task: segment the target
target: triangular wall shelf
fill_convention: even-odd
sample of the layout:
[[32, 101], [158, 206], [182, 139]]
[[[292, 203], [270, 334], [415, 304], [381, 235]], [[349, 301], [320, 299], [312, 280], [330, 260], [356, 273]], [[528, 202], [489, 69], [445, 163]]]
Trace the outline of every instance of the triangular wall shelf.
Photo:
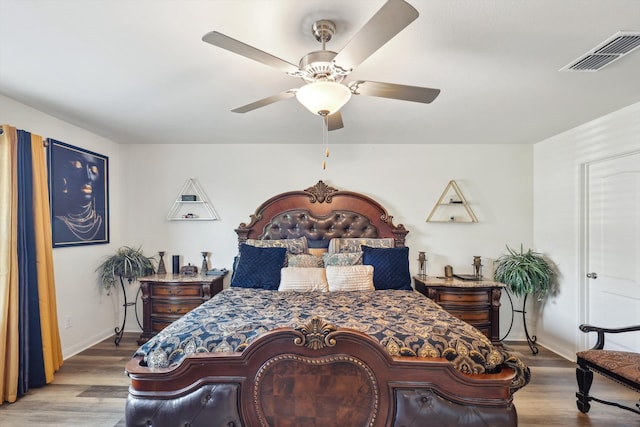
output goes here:
[[219, 218], [215, 211], [209, 202], [204, 192], [198, 183], [194, 178], [190, 178], [185, 183], [167, 215], [168, 220], [200, 221], [207, 220], [218, 220]]
[[456, 182], [452, 179], [445, 188], [442, 194], [433, 208], [426, 221], [429, 222], [455, 222], [477, 223], [477, 218], [468, 204]]

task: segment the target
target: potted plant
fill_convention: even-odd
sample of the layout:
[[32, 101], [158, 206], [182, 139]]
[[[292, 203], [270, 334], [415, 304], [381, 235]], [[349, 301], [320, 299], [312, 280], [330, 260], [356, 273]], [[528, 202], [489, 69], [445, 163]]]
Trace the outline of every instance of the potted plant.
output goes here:
[[115, 328], [115, 344], [118, 345], [122, 339], [126, 323], [127, 309], [130, 305], [135, 305], [135, 302], [128, 302], [123, 279], [126, 278], [130, 283], [141, 277], [154, 273], [155, 271], [152, 261], [153, 257], [146, 257], [143, 253], [141, 248], [134, 248], [127, 246], [121, 246], [114, 255], [107, 257], [101, 265], [96, 270], [99, 274], [99, 283], [109, 292], [116, 285], [118, 279], [122, 288], [124, 300], [124, 313], [122, 325]]
[[505, 284], [514, 296], [524, 297], [521, 310], [514, 309], [511, 297], [507, 292], [512, 309], [511, 323], [509, 329], [503, 339], [508, 336], [513, 325], [514, 315], [517, 312], [522, 314], [524, 330], [528, 344], [533, 354], [537, 354], [536, 336], [530, 336], [526, 322], [526, 313], [525, 308], [528, 295], [536, 295], [539, 301], [543, 300], [550, 290], [555, 278], [555, 271], [551, 263], [545, 256], [530, 249], [525, 252], [521, 244], [520, 252], [507, 247], [508, 253], [501, 256], [494, 263], [494, 280]]
[[516, 296], [521, 297], [529, 295], [536, 295], [538, 300], [542, 300], [547, 294], [550, 291], [555, 274], [550, 262], [545, 256], [530, 249], [524, 252], [521, 244], [521, 248], [519, 252], [506, 246], [508, 253], [501, 256], [495, 261], [494, 268], [494, 280], [506, 284], [511, 292]]
[[109, 291], [115, 286], [119, 279], [122, 285], [122, 279], [125, 278], [131, 283], [141, 277], [154, 273], [155, 271], [152, 261], [154, 257], [146, 257], [143, 253], [141, 248], [135, 248], [127, 246], [121, 246], [114, 255], [107, 257], [101, 265], [96, 270], [99, 274], [99, 281], [102, 287]]

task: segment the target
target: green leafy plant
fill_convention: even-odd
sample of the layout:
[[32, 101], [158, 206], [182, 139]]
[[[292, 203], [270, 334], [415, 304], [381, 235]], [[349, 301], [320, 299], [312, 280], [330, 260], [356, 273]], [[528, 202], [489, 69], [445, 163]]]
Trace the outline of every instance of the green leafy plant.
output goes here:
[[107, 291], [117, 284], [117, 280], [126, 279], [131, 283], [141, 277], [154, 273], [155, 271], [152, 261], [154, 257], [146, 257], [143, 253], [141, 248], [134, 248], [127, 246], [123, 246], [117, 250], [116, 254], [107, 257], [101, 265], [96, 270], [99, 274], [99, 282]]
[[539, 300], [542, 300], [550, 290], [555, 277], [555, 273], [549, 260], [539, 253], [535, 252], [530, 249], [524, 252], [521, 244], [520, 253], [512, 249], [507, 246], [508, 253], [501, 256], [495, 261], [494, 267], [494, 280], [506, 284], [514, 295], [521, 297], [531, 294], [535, 294]]

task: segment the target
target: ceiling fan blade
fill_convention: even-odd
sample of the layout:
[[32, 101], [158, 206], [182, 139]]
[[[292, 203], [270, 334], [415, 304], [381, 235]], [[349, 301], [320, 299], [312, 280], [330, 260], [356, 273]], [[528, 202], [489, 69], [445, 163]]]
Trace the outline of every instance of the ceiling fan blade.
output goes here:
[[419, 13], [414, 7], [402, 0], [389, 0], [382, 7], [348, 43], [336, 56], [333, 62], [335, 67], [339, 68], [348, 72], [352, 70], [406, 27], [418, 17]]
[[325, 117], [326, 122], [328, 131], [331, 131], [340, 129], [344, 127], [341, 114], [339, 110], [335, 113]]
[[276, 102], [290, 98], [295, 97], [296, 88], [290, 90], [273, 95], [243, 106], [236, 108], [230, 111], [237, 113], [245, 113], [268, 105]]
[[220, 33], [215, 30], [204, 35], [202, 39], [203, 41], [256, 61], [272, 67], [289, 74], [295, 74], [299, 72], [299, 68], [295, 65], [244, 43]]
[[354, 95], [360, 95], [381, 97], [402, 100], [424, 103], [430, 103], [440, 94], [440, 89], [422, 87], [380, 82], [357, 80], [350, 83], [348, 85]]

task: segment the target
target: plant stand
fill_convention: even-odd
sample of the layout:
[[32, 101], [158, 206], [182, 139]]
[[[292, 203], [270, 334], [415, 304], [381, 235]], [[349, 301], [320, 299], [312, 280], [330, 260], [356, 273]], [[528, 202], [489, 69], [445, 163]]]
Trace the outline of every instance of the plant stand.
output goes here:
[[[123, 336], [126, 322], [128, 307], [137, 305], [138, 297], [140, 293], [140, 287], [136, 294], [135, 300], [131, 302], [127, 300], [127, 295], [126, 290], [122, 276], [119, 276], [121, 287], [123, 292], [124, 304], [123, 302], [124, 312], [123, 319], [121, 327], [115, 327], [115, 337], [114, 342], [116, 346], [118, 346]], [[134, 309], [136, 317], [137, 322], [142, 330], [142, 326], [138, 316], [137, 310]]]
[[511, 331], [514, 323], [515, 313], [522, 313], [522, 319], [527, 342], [533, 354], [538, 354], [539, 350], [536, 345], [537, 337], [534, 335], [530, 336], [527, 328], [526, 319], [526, 310], [525, 310], [528, 294], [525, 294], [522, 305], [522, 309], [515, 309], [512, 298], [508, 289], [504, 288], [509, 299], [512, 313], [511, 320], [509, 328], [507, 332], [499, 341], [504, 341]]

